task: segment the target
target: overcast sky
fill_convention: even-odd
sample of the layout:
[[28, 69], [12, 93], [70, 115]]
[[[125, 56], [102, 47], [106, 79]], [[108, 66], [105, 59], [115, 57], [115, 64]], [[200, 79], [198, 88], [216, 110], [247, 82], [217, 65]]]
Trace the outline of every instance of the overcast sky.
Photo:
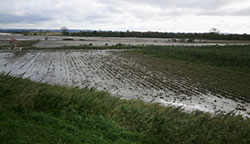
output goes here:
[[27, 28], [50, 29], [57, 29], [63, 26], [65, 26], [71, 29], [84, 29], [107, 30], [119, 30], [150, 31], [173, 32], [208, 32], [213, 27], [218, 28], [221, 32], [240, 33], [246, 33], [250, 34], [250, 0], [0, 0], [0, 28]]

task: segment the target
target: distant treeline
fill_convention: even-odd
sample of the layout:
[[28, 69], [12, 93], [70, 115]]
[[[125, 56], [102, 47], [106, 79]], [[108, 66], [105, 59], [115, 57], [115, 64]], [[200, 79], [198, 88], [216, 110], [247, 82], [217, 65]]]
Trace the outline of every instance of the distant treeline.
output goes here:
[[80, 32], [73, 32], [66, 34], [70, 36], [75, 36], [94, 37], [131, 37], [150, 38], [171, 38], [190, 39], [199, 39], [218, 40], [250, 40], [250, 35], [248, 34], [228, 34], [210, 33], [172, 33], [154, 32], [129, 32], [131, 31], [123, 32], [104, 31], [93, 31], [85, 32], [87, 31], [82, 31]]
[[51, 33], [61, 33], [62, 35], [69, 36], [73, 36], [94, 37], [129, 37], [150, 38], [171, 38], [188, 39], [192, 40], [197, 39], [218, 40], [250, 40], [250, 34], [223, 34], [214, 32], [206, 33], [188, 33], [158, 32], [142, 32], [128, 31], [124, 32], [120, 31], [103, 31], [83, 30], [76, 30], [70, 29], [72, 30], [65, 28], [67, 29], [59, 30], [60, 29], [54, 30], [50, 30], [26, 29], [28, 30], [22, 29], [16, 29], [8, 30], [10, 29], [3, 30], [5, 29], [0, 29], [0, 32], [4, 32], [17, 33], [27, 35], [46, 35], [46, 33], [50, 33], [52, 35]]

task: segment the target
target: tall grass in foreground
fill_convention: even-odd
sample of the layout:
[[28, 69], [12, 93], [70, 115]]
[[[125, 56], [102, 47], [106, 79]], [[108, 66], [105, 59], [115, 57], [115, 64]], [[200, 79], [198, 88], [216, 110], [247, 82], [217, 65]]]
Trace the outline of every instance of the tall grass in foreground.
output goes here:
[[246, 45], [248, 46], [210, 46], [194, 47], [188, 46], [190, 47], [184, 46], [148, 46], [142, 49], [143, 53], [147, 54], [151, 54], [157, 57], [164, 58], [172, 58], [186, 61], [196, 63], [209, 65], [219, 67], [226, 68], [232, 70], [248, 73], [250, 73], [250, 45]]
[[198, 112], [192, 113], [185, 113], [178, 109], [160, 106], [159, 104], [151, 104], [145, 103], [139, 100], [121, 100], [105, 92], [86, 89], [70, 88], [37, 83], [24, 79], [4, 75], [0, 75], [0, 139], [1, 143], [101, 143], [143, 143], [154, 144], [167, 143], [172, 144], [185, 143], [189, 144], [198, 143], [202, 144], [211, 143], [250, 144], [250, 119], [243, 119], [241, 116], [219, 115], [213, 118], [210, 114]]

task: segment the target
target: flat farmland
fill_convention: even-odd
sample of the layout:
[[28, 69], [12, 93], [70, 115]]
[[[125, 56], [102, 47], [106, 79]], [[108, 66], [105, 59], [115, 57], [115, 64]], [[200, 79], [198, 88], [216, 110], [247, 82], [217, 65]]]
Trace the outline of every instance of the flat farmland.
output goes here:
[[[181, 107], [186, 111], [191, 112], [197, 110], [214, 113], [220, 112], [225, 113], [232, 112], [237, 114], [241, 114], [245, 116], [250, 116], [250, 103], [235, 96], [237, 93], [227, 91], [223, 89], [215, 90], [217, 88], [211, 88], [204, 86], [200, 86], [199, 82], [193, 82], [191, 77], [185, 76], [179, 76], [176, 74], [180, 69], [173, 69], [173, 71], [167, 72], [162, 69], [163, 65], [171, 67], [170, 65], [166, 64], [162, 60], [151, 58], [147, 56], [139, 54], [137, 52], [122, 50], [64, 50], [56, 51], [50, 50], [44, 51], [46, 50], [31, 51], [2, 51], [0, 54], [0, 72], [16, 76], [22, 76], [25, 78], [29, 78], [34, 81], [82, 88], [87, 87], [110, 92], [113, 96], [119, 96], [123, 99], [141, 99], [147, 102], [158, 102], [164, 105]], [[158, 65], [159, 68], [151, 67]]]
[[[145, 45], [146, 46], [150, 45], [161, 46], [211, 46], [218, 45], [222, 46], [229, 45], [250, 45], [250, 41], [240, 41], [218, 40], [194, 40], [196, 41], [189, 43], [184, 41], [188, 40], [186, 39], [180, 39], [158, 38], [132, 38], [126, 37], [128, 38], [112, 37], [81, 37], [59, 36], [23, 36], [15, 35], [17, 36], [13, 36], [18, 40], [17, 45], [23, 41], [38, 41], [32, 45], [32, 47], [39, 48], [55, 48], [69, 46], [80, 46], [84, 45], [103, 46], [111, 46], [120, 44], [124, 45], [139, 46]], [[8, 35], [0, 35], [0, 46], [4, 46], [9, 43], [10, 36]]]

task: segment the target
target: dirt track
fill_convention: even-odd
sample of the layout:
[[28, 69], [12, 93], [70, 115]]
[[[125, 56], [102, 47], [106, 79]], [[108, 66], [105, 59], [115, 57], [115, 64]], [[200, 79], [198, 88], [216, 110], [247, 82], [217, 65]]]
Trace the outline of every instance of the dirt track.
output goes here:
[[236, 101], [226, 98], [224, 98], [218, 94], [213, 94], [207, 90], [203, 89], [199, 89], [194, 86], [186, 84], [187, 79], [179, 79], [167, 76], [159, 71], [150, 71], [144, 66], [137, 63], [132, 60], [121, 55], [121, 52], [117, 51], [101, 50], [103, 51], [62, 51], [54, 52], [36, 51], [24, 53], [2, 52], [0, 54], [0, 72], [9, 73], [13, 75], [22, 75], [36, 81], [47, 82], [45, 83], [56, 84], [71, 86], [88, 87], [93, 87], [99, 90], [103, 90], [111, 92], [112, 94], [121, 96], [126, 99], [140, 98], [146, 101], [155, 101], [160, 102], [166, 105], [177, 106], [181, 106], [188, 111], [199, 110], [213, 113], [217, 111], [227, 112], [234, 111], [249, 116], [250, 110], [250, 104], [239, 101], [241, 100]]

